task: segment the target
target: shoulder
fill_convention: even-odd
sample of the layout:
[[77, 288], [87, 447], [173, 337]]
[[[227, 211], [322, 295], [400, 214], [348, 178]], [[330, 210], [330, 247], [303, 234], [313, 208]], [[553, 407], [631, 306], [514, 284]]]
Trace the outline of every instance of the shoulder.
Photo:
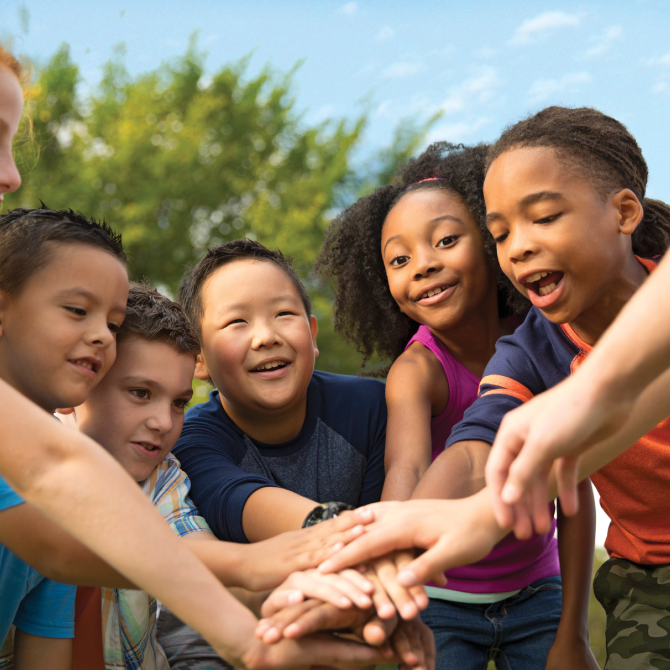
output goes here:
[[384, 383], [376, 379], [337, 374], [315, 370], [310, 381], [310, 388], [315, 391], [322, 397], [338, 403], [352, 405], [362, 402], [366, 404], [373, 404], [384, 398]]
[[435, 354], [419, 342], [414, 341], [396, 360], [391, 367], [387, 380], [386, 389], [386, 400], [392, 402], [397, 399], [402, 399], [408, 396], [419, 396], [431, 397], [431, 391], [438, 390], [448, 390], [448, 382], [442, 366]]

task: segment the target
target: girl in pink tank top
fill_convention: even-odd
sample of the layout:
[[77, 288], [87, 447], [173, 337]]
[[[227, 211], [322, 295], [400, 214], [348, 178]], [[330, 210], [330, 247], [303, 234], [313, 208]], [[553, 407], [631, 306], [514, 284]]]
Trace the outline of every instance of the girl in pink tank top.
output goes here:
[[[466, 148], [437, 142], [397, 175], [394, 185], [379, 188], [341, 214], [329, 230], [317, 266], [321, 276], [335, 275], [335, 327], [369, 359], [373, 355], [393, 362], [391, 367], [374, 372], [388, 374], [386, 392], [388, 412], [383, 500], [466, 497], [483, 488], [488, 444], [460, 442], [444, 451], [451, 430], [477, 396], [479, 381], [501, 335], [510, 333], [523, 315], [506, 307], [509, 288], [487, 252], [483, 191], [485, 146]], [[561, 579], [555, 526], [549, 534], [521, 541], [509, 534], [479, 563], [448, 571], [446, 587], [426, 586], [431, 603], [422, 617], [435, 633], [438, 652], [437, 668], [483, 668], [489, 660], [498, 659], [498, 668], [596, 668], [595, 659], [579, 643], [589, 596], [588, 581], [575, 576], [592, 572], [586, 551], [582, 563], [566, 558], [565, 567], [574, 573], [564, 575], [568, 612], [561, 624]], [[561, 547], [569, 547], [573, 557], [576, 543], [593, 543], [593, 529], [588, 513], [560, 520]], [[593, 508], [589, 482], [581, 491], [582, 510]]]

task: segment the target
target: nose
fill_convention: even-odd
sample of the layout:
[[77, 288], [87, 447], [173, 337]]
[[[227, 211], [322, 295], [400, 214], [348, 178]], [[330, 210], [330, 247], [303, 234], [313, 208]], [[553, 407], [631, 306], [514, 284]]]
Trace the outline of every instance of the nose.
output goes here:
[[106, 317], [101, 316], [92, 320], [87, 339], [89, 344], [105, 349], [112, 345], [115, 340], [115, 334], [110, 330], [109, 323]]
[[420, 248], [415, 251], [412, 261], [412, 276], [414, 280], [423, 278], [440, 270], [443, 266], [438, 256], [432, 252], [432, 249], [426, 248]]
[[8, 149], [0, 150], [0, 195], [3, 193], [16, 191], [21, 186], [21, 178], [17, 168], [10, 148]]
[[252, 349], [257, 350], [264, 347], [268, 348], [273, 346], [282, 344], [282, 340], [274, 327], [274, 320], [270, 321], [263, 320], [254, 323], [254, 329], [252, 339]]
[[508, 255], [510, 262], [515, 263], [521, 261], [526, 260], [537, 252], [536, 245], [532, 237], [528, 233], [526, 227], [518, 226], [515, 230], [510, 232], [508, 236]]
[[162, 401], [164, 402], [156, 401], [151, 404], [152, 412], [146, 422], [147, 428], [162, 435], [163, 434], [167, 434], [171, 430], [173, 425], [172, 406], [170, 402]]

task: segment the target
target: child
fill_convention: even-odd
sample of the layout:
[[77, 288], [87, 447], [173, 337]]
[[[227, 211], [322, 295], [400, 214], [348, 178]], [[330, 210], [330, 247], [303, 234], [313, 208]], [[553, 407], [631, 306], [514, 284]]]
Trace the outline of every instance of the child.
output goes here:
[[[116, 348], [115, 335], [125, 316], [128, 282], [120, 239], [107, 228], [72, 212], [41, 210], [13, 210], [0, 219], [0, 377], [51, 414], [57, 407], [78, 406], [114, 362]], [[93, 574], [96, 581], [101, 574], [128, 587], [133, 584], [112, 570], [17, 495], [0, 479], [0, 597], [0, 634], [5, 641], [12, 623], [16, 624], [16, 661], [25, 667], [68, 668], [70, 662], [74, 588], [47, 580], [30, 565], [61, 565], [55, 572], [78, 571], [83, 562], [84, 581]], [[175, 548], [154, 528], [153, 517], [139, 513], [147, 522], [143, 531], [151, 541], [148, 547], [142, 542], [133, 559], [146, 565], [154, 562], [188, 574], [175, 576], [175, 583], [190, 587], [189, 597], [197, 599], [195, 607], [167, 586], [161, 590], [212, 638], [218, 651], [241, 664], [245, 655], [254, 662], [281, 665], [295, 663], [295, 659], [328, 658], [333, 651], [338, 657], [383, 658], [377, 650], [339, 644], [328, 652], [331, 640], [306, 640], [297, 647], [275, 650], [263, 646], [254, 635], [256, 621], [252, 614], [229, 595], [206, 569], [177, 543]], [[132, 503], [128, 510], [123, 479], [114, 505], [134, 523]], [[90, 468], [60, 468], [69, 483], [75, 474], [91, 473]], [[169, 561], [151, 555], [162, 548], [175, 552], [176, 559]], [[94, 519], [117, 521], [102, 503], [103, 512]], [[75, 543], [71, 553], [61, 551], [59, 545]], [[39, 551], [55, 539], [54, 551]], [[115, 482], [115, 464], [112, 460], [110, 480]], [[134, 573], [151, 584], [140, 569]], [[131, 487], [127, 499], [134, 501], [134, 491]], [[87, 536], [93, 535], [88, 518]], [[82, 489], [89, 490], [88, 482], [81, 482]], [[3, 659], [9, 663], [9, 649]], [[98, 486], [105, 491], [104, 479]], [[87, 498], [97, 500], [93, 492]], [[25, 426], [28, 436], [32, 426]], [[87, 442], [86, 449], [96, 448]]]
[[[200, 336], [202, 347], [195, 373], [199, 379], [211, 379], [215, 387], [208, 402], [197, 406], [187, 413], [184, 429], [174, 451], [192, 482], [192, 498], [218, 538], [239, 542], [256, 542], [311, 523], [325, 511], [326, 519], [340, 510], [378, 500], [383, 486], [383, 456], [386, 418], [382, 383], [314, 371], [317, 325], [306, 290], [289, 261], [279, 251], [272, 251], [251, 240], [235, 240], [209, 250], [203, 259], [186, 275], [180, 288], [180, 299]], [[199, 655], [197, 638], [174, 632], [180, 625], [162, 612], [160, 621], [178, 637], [186, 651], [182, 662], [189, 663]]]
[[[521, 293], [530, 297], [534, 306], [524, 324], [510, 338], [503, 338], [486, 371], [479, 396], [449, 440], [492, 443], [504, 413], [559, 383], [584, 361], [591, 349], [655, 266], [653, 258], [665, 252], [670, 234], [670, 208], [664, 203], [645, 198], [647, 167], [638, 144], [622, 124], [594, 109], [550, 107], [508, 129], [491, 150], [484, 190], [488, 209], [487, 225], [495, 241], [499, 263]], [[670, 593], [667, 587], [670, 544], [665, 517], [670, 420], [666, 419], [604, 468], [613, 450], [625, 448], [629, 435], [639, 435], [633, 418], [618, 433], [584, 455], [583, 473], [600, 470], [591, 476], [611, 521], [606, 544], [610, 557], [595, 576], [594, 591], [607, 612], [607, 668], [665, 667], [669, 654], [665, 630]], [[440, 566], [478, 554], [496, 533], [488, 490], [465, 500], [439, 506], [427, 516], [422, 500], [404, 510], [380, 510], [377, 516], [385, 526], [363, 542], [357, 541], [323, 569], [331, 569], [413, 543], [434, 548], [397, 578], [407, 584]], [[638, 423], [644, 423], [647, 405], [653, 415], [666, 400], [645, 394], [645, 405], [634, 408]], [[457, 529], [439, 530], [439, 518], [448, 513], [460, 515]], [[400, 522], [410, 524], [413, 517], [419, 522], [405, 538], [391, 531]]]
[[[508, 290], [498, 290], [494, 265], [483, 244], [485, 210], [482, 188], [486, 147], [461, 148], [437, 142], [403, 170], [391, 186], [379, 188], [339, 216], [329, 230], [317, 266], [323, 276], [335, 274], [335, 321], [360, 351], [393, 360], [385, 390], [390, 420], [386, 443], [386, 478], [382, 500], [405, 500], [412, 496], [458, 498], [470, 493], [460, 475], [457, 452], [443, 452], [450, 431], [476, 397], [480, 378], [500, 336], [513, 328], [499, 313]], [[596, 667], [587, 643], [578, 633], [587, 627], [588, 582], [574, 577], [592, 568], [593, 504], [588, 482], [583, 492], [585, 516], [574, 520], [560, 518], [561, 556], [566, 587], [565, 610], [560, 628], [561, 600], [558, 558], [553, 532], [522, 543], [509, 537], [480, 564], [448, 572], [449, 588], [427, 587], [431, 605], [422, 616], [436, 635], [439, 669], [457, 665], [476, 668], [499, 655], [514, 667], [545, 667], [549, 653], [551, 667], [560, 667], [569, 660], [585, 667]], [[575, 563], [565, 550], [566, 538], [587, 548]], [[506, 622], [494, 625], [490, 619], [507, 610]], [[439, 457], [439, 462], [429, 470], [430, 461]]]
[[[212, 560], [214, 552], [202, 556], [203, 561], [221, 578], [230, 583], [266, 586], [276, 586], [288, 573], [286, 564], [298, 557], [285, 557], [281, 538], [253, 546], [216, 543], [206, 523], [188, 497], [189, 481], [170, 452], [181, 431], [185, 407], [192, 395], [192, 380], [196, 357], [200, 350], [197, 336], [180, 306], [146, 285], [131, 283], [125, 319], [118, 333], [118, 351], [116, 362], [102, 381], [91, 392], [84, 403], [73, 411], [78, 429], [94, 439], [118, 460], [131, 477], [141, 485], [145, 493], [177, 534], [190, 540], [211, 540], [221, 551], [217, 561]], [[97, 632], [98, 651], [101, 662], [103, 649], [99, 642], [104, 641], [104, 663], [107, 668], [124, 667], [167, 667], [167, 660], [156, 640], [156, 600], [140, 590], [104, 588], [102, 592], [102, 636]], [[257, 563], [260, 555], [274, 556], [274, 565]], [[208, 549], [199, 542], [193, 548], [195, 552]], [[78, 636], [74, 644], [78, 650]]]

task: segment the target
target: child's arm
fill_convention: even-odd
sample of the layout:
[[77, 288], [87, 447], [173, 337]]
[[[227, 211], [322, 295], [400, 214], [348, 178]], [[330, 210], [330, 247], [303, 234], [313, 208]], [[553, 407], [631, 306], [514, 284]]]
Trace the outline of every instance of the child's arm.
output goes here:
[[579, 484], [578, 489], [580, 511], [576, 516], [566, 517], [558, 506], [558, 545], [562, 582], [562, 613], [555, 641], [550, 651], [546, 666], [547, 670], [562, 670], [567, 667], [576, 670], [598, 670], [599, 666], [590, 649], [588, 624], [589, 604], [593, 566], [595, 523], [595, 512], [594, 499], [590, 480], [586, 479]]
[[386, 476], [381, 500], [408, 500], [419, 481], [430, 465], [432, 448], [431, 437], [431, 417], [442, 412], [448, 403], [449, 389], [444, 372], [435, 355], [419, 343], [415, 343], [394, 362], [389, 373], [386, 385], [386, 400], [388, 412], [385, 459]]
[[72, 666], [73, 642], [72, 638], [51, 638], [38, 636], [27, 633], [17, 628], [14, 637], [14, 670], [71, 670]]

